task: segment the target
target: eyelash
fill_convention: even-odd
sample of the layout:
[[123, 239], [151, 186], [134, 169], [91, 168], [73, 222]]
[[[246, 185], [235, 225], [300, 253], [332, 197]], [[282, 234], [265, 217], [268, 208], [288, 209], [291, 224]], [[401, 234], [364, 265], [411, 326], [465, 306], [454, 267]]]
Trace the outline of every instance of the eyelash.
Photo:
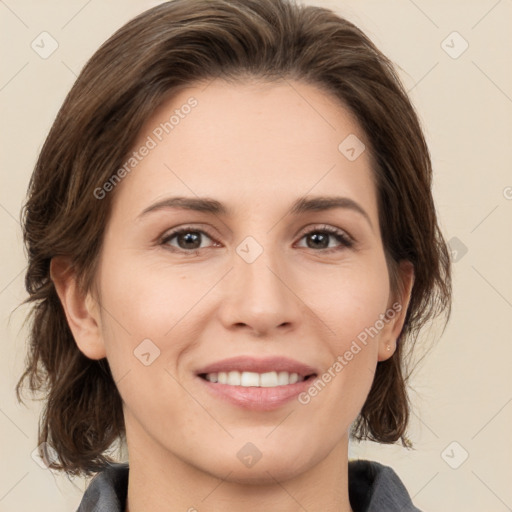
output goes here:
[[[315, 227], [306, 232], [302, 233], [299, 239], [300, 241], [305, 237], [314, 233], [325, 233], [337, 239], [337, 240], [341, 245], [341, 247], [319, 249], [319, 250], [311, 249], [315, 252], [327, 253], [328, 254], [351, 248], [354, 246], [354, 240], [343, 231], [326, 225], [319, 227]], [[188, 233], [199, 233], [206, 236], [212, 240], [215, 241], [214, 237], [210, 235], [207, 231], [187, 226], [170, 232], [164, 235], [161, 240], [161, 245], [167, 246], [173, 252], [191, 256], [198, 255], [199, 251], [208, 248], [203, 248], [187, 250], [174, 247], [169, 245], [169, 241], [181, 234]]]

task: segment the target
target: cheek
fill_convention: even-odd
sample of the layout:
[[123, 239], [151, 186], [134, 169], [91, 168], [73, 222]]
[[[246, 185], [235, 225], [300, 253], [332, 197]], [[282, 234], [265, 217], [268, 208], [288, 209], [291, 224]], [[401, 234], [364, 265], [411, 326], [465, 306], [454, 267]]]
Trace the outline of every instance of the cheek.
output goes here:
[[341, 273], [338, 278], [333, 277], [328, 283], [328, 293], [317, 295], [317, 313], [329, 327], [328, 348], [331, 360], [324, 375], [328, 386], [332, 386], [334, 392], [329, 396], [333, 400], [332, 407], [336, 408], [335, 401], [341, 400], [348, 409], [357, 412], [360, 408], [370, 389], [378, 359], [379, 341], [383, 326], [382, 319], [389, 301], [389, 283], [387, 269], [384, 258], [375, 258], [374, 265]]
[[[141, 257], [130, 258], [125, 255], [117, 259], [117, 263], [104, 259], [101, 287], [104, 291], [102, 295], [105, 307], [109, 308], [118, 326], [124, 327], [132, 336], [160, 338], [170, 331], [200, 300], [208, 289], [208, 276], [200, 275], [195, 271], [178, 266], [166, 265], [161, 263], [150, 265]], [[112, 319], [107, 318], [107, 323], [111, 323]], [[210, 276], [213, 282], [215, 276]]]
[[385, 312], [389, 299], [390, 288], [387, 268], [384, 258], [375, 257], [372, 264], [359, 265], [343, 269], [325, 279], [322, 292], [314, 295], [318, 310], [327, 325], [334, 331], [334, 336], [339, 342], [338, 350], [346, 349], [347, 344], [376, 324]]
[[[194, 347], [194, 340], [199, 338], [203, 323], [207, 317], [202, 307], [205, 294], [218, 280], [220, 274], [210, 267], [204, 272], [191, 271], [191, 267], [163, 264], [147, 264], [148, 258], [129, 258], [126, 254], [117, 256], [112, 252], [112, 256], [103, 258], [100, 274], [100, 284], [102, 291], [102, 334], [109, 362], [115, 377], [120, 378], [129, 371], [141, 372], [141, 364], [151, 362], [151, 368], [167, 368], [173, 372], [177, 362], [183, 352]], [[150, 378], [154, 371], [144, 374], [143, 379]]]

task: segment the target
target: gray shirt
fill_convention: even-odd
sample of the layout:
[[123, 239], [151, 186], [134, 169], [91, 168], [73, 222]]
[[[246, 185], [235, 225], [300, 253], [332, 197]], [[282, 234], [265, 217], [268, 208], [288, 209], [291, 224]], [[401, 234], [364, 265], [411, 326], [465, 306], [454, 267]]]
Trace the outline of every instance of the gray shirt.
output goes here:
[[[364, 460], [353, 460], [348, 463], [349, 495], [350, 504], [354, 512], [422, 512], [414, 506], [408, 493], [402, 482], [392, 468], [374, 461]], [[125, 512], [129, 469], [128, 464], [112, 464], [96, 475], [91, 482], [84, 495], [77, 512]]]

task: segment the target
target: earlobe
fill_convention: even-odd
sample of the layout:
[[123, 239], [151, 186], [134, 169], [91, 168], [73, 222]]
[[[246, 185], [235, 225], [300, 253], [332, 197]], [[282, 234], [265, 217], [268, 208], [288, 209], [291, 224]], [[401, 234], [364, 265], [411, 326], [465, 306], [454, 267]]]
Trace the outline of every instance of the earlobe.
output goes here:
[[389, 319], [381, 334], [379, 345], [378, 361], [383, 361], [388, 359], [395, 353], [397, 341], [403, 328], [411, 296], [414, 283], [414, 267], [411, 262], [404, 260], [399, 264], [399, 270], [402, 287], [398, 294], [400, 295], [394, 297], [394, 302], [388, 308], [386, 314]]
[[51, 260], [50, 269], [50, 275], [66, 315], [67, 321], [76, 343], [81, 352], [88, 358], [97, 360], [106, 357], [105, 347], [101, 334], [99, 309], [96, 302], [90, 292], [82, 293], [78, 286], [77, 277], [69, 260], [64, 257], [56, 257]]

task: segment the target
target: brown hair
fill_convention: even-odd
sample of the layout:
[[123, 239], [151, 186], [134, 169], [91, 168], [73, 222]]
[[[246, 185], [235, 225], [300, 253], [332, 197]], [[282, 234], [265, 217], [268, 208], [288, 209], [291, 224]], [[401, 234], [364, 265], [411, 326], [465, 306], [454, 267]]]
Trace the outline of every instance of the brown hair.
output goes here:
[[114, 191], [98, 201], [94, 193], [121, 167], [145, 121], [169, 94], [200, 80], [219, 78], [234, 82], [249, 78], [272, 82], [286, 78], [310, 83], [333, 95], [355, 115], [368, 139], [378, 194], [379, 221], [393, 290], [400, 288], [397, 270], [400, 260], [409, 260], [415, 267], [415, 280], [404, 327], [394, 356], [378, 364], [372, 387], [352, 430], [353, 438], [389, 443], [399, 440], [410, 447], [405, 434], [409, 416], [403, 348], [415, 343], [421, 326], [444, 311], [451, 315], [451, 274], [449, 252], [438, 226], [431, 190], [432, 171], [429, 153], [417, 116], [391, 63], [356, 26], [327, 9], [297, 5], [285, 0], [176, 0], [153, 7], [124, 25], [89, 60], [63, 103], [41, 151], [29, 185], [28, 198], [23, 210], [24, 239], [29, 256], [25, 282], [29, 296], [26, 301], [33, 303], [29, 350], [26, 369], [17, 386], [18, 396], [26, 378], [32, 392], [45, 391], [46, 405], [40, 421], [39, 443], [48, 442], [60, 457], [51, 466], [73, 474], [97, 472], [110, 460], [105, 451], [125, 435], [121, 399], [105, 359], [97, 361], [86, 358], [76, 346], [50, 275], [50, 260], [59, 255], [69, 255], [83, 291], [91, 286]]

